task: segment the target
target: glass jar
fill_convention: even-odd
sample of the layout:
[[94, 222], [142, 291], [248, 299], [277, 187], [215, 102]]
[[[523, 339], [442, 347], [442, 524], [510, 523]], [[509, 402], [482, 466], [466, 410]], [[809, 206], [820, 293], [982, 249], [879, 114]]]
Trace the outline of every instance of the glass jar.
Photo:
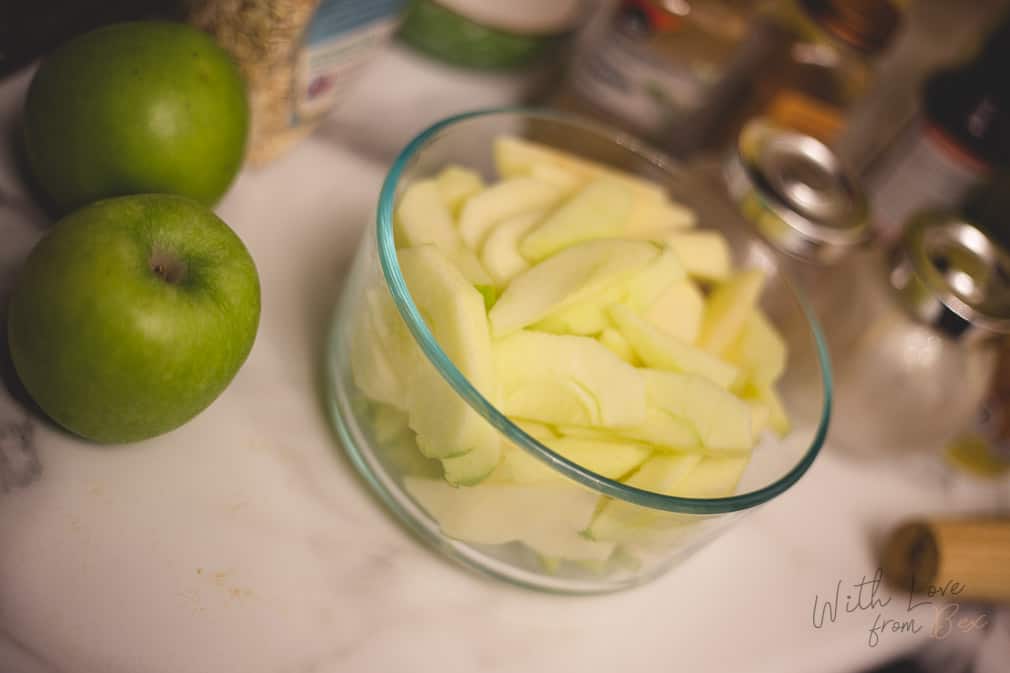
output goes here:
[[687, 154], [696, 144], [697, 115], [707, 104], [714, 89], [722, 80], [750, 30], [750, 18], [760, 0], [621, 0], [612, 16], [594, 31], [574, 55], [566, 86], [551, 101], [552, 106], [570, 112], [592, 116], [632, 132], [677, 155]]
[[[772, 324], [807, 325], [787, 332], [788, 363], [779, 385], [783, 404], [792, 420], [792, 430], [783, 438], [765, 432], [733, 494], [677, 496], [637, 488], [595, 472], [549, 448], [550, 441], [513, 421], [493, 402], [498, 391], [479, 388], [462, 374], [458, 343], [437, 340], [426, 316], [439, 309], [430, 294], [413, 294], [400, 267], [408, 254], [396, 248], [393, 231], [394, 211], [407, 186], [436, 174], [450, 162], [477, 170], [488, 180], [495, 176], [494, 141], [504, 135], [528, 139], [566, 153], [570, 165], [581, 166], [576, 156], [595, 162], [593, 170], [617, 169], [648, 179], [697, 213], [701, 226], [717, 230], [727, 238], [737, 266], [765, 266], [773, 254], [732, 216], [732, 205], [701, 190], [693, 175], [620, 133], [558, 114], [496, 110], [459, 115], [438, 123], [415, 138], [396, 159], [381, 191], [376, 224], [362, 237], [333, 322], [326, 363], [328, 402], [337, 430], [354, 465], [391, 510], [426, 541], [451, 558], [478, 571], [525, 586], [557, 592], [591, 593], [620, 589], [647, 581], [678, 563], [756, 507], [783, 493], [805, 473], [817, 454], [826, 433], [830, 410], [830, 371], [818, 326], [785, 273], [768, 277], [759, 303]], [[484, 431], [471, 453], [449, 454], [441, 461], [422, 456], [419, 444], [432, 448], [409, 424], [410, 401], [438, 411], [447, 424], [465, 418]], [[503, 452], [487, 478], [461, 486], [448, 483], [449, 471], [487, 449]], [[470, 305], [481, 300], [470, 292]]]
[[836, 383], [834, 405], [837, 420], [829, 444], [855, 456], [939, 449], [974, 416], [992, 379], [998, 335], [1010, 332], [1010, 256], [977, 226], [948, 212], [925, 213], [909, 222], [898, 245], [890, 252], [868, 245], [870, 227], [865, 196], [831, 151], [816, 139], [755, 121], [746, 127], [724, 168], [726, 191], [759, 234], [781, 252], [780, 263], [798, 278], [822, 324], [834, 367]]

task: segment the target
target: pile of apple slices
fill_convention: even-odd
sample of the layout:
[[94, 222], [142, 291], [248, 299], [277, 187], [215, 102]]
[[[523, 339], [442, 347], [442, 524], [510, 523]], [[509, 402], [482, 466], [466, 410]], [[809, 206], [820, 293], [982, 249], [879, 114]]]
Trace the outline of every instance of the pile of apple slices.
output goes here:
[[[695, 215], [654, 183], [527, 141], [503, 136], [494, 145], [499, 181], [490, 185], [470, 169], [450, 165], [435, 176], [410, 183], [397, 204], [394, 227], [400, 267], [415, 304], [439, 346], [471, 385], [529, 434], [564, 457], [596, 473], [645, 490], [692, 498], [732, 496], [760, 435], [768, 428], [784, 435], [790, 426], [774, 387], [786, 367], [786, 344], [757, 305], [765, 278], [759, 270], [732, 270], [728, 244], [717, 231], [695, 229]], [[365, 397], [401, 411], [422, 455], [440, 461], [444, 479], [406, 475], [405, 487], [438, 521], [447, 534], [472, 542], [494, 544], [520, 540], [546, 555], [585, 560], [604, 559], [614, 547], [598, 541], [618, 538], [625, 517], [617, 503], [602, 502], [502, 437], [450, 387], [416, 347], [385, 287], [368, 290], [351, 347], [355, 382]]]

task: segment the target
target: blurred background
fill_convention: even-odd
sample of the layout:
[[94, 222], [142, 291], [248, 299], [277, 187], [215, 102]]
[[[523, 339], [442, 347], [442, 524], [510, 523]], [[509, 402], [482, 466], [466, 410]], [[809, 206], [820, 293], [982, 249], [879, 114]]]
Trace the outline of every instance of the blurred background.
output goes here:
[[[924, 470], [941, 483], [1005, 484], [1010, 468], [1010, 352], [1005, 335], [1010, 324], [1010, 217], [1010, 0], [970, 0], [489, 0], [37, 0], [0, 9], [0, 77], [15, 75], [70, 37], [108, 22], [154, 16], [186, 20], [212, 33], [238, 60], [250, 84], [253, 124], [249, 162], [253, 170], [277, 160], [313, 131], [333, 137], [386, 164], [416, 131], [439, 117], [473, 107], [473, 100], [542, 106], [579, 114], [615, 126], [700, 172], [732, 156], [746, 175], [745, 186], [727, 196], [742, 201], [753, 192], [774, 203], [779, 242], [823, 312], [839, 379], [836, 416], [866, 418], [863, 428], [833, 427], [834, 443], [856, 457], [888, 445], [898, 455], [925, 448], [938, 461]], [[986, 607], [987, 628], [943, 638], [880, 671], [1010, 672], [1010, 620], [1005, 612]], [[989, 578], [991, 593], [974, 597], [981, 602], [1010, 600], [1010, 540], [1004, 524], [1001, 543], [987, 533], [934, 530], [927, 536], [946, 558], [981, 553], [959, 571]], [[868, 346], [855, 336], [868, 323], [865, 314], [855, 326], [830, 317], [859, 302], [868, 307], [886, 282], [900, 289], [908, 310]], [[934, 286], [909, 288], [899, 277], [905, 259], [925, 258], [940, 280]], [[784, 150], [754, 131], [757, 120], [783, 137], [816, 139], [817, 144]], [[887, 282], [873, 277], [866, 254], [893, 257]], [[922, 560], [904, 541], [888, 572]], [[910, 393], [902, 400], [882, 402], [872, 394], [885, 384]], [[371, 115], [377, 102], [405, 124], [390, 124]], [[401, 102], [412, 98], [430, 98], [421, 115]], [[860, 233], [853, 245], [838, 240], [837, 229]], [[854, 217], [854, 204], [866, 201], [868, 217]], [[408, 62], [412, 77], [390, 82]], [[765, 211], [748, 216], [767, 223]]]

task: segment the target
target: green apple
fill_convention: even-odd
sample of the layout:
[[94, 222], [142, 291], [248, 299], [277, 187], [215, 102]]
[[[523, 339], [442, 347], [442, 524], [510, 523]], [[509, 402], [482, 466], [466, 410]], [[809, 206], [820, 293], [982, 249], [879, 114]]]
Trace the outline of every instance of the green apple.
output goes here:
[[100, 201], [63, 218], [30, 254], [13, 292], [9, 312], [8, 332], [11, 354], [18, 375], [37, 404], [58, 423], [81, 436], [102, 442], [127, 442], [155, 436], [180, 426], [208, 406], [226, 387], [249, 354], [257, 330], [260, 308], [259, 281], [253, 261], [235, 232], [203, 206], [184, 197], [167, 195], [140, 195]]
[[697, 340], [705, 307], [705, 297], [691, 279], [686, 278], [667, 288], [643, 314], [645, 318], [658, 327], [665, 333], [692, 344]]
[[698, 338], [699, 346], [715, 354], [722, 354], [739, 336], [745, 324], [753, 313], [765, 282], [765, 274], [756, 268], [737, 273], [728, 280], [720, 284], [712, 291], [707, 300]]
[[52, 53], [37, 71], [30, 86], [25, 106], [25, 139], [29, 163], [40, 184], [58, 207], [67, 211], [102, 198], [131, 194], [161, 192], [185, 195], [207, 204], [214, 204], [228, 188], [242, 164], [250, 119], [243, 78], [229, 55], [206, 34], [184, 24], [165, 22], [138, 22], [109, 25], [74, 39]]

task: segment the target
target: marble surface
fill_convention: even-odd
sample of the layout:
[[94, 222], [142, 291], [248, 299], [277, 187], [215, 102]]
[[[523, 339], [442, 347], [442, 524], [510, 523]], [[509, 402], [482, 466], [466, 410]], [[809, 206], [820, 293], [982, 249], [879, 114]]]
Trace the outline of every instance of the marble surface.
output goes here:
[[[252, 355], [229, 389], [203, 414], [176, 432], [132, 446], [98, 447], [72, 439], [29, 410], [10, 385], [0, 390], [0, 671], [7, 673], [200, 673], [214, 671], [253, 673], [572, 671], [840, 672], [858, 669], [928, 642], [928, 633], [883, 633], [874, 648], [867, 641], [877, 610], [846, 613], [819, 629], [812, 624], [813, 602], [875, 573], [874, 546], [892, 525], [910, 515], [942, 511], [988, 511], [1008, 505], [1005, 484], [982, 487], [963, 480], [911, 477], [906, 468], [855, 465], [826, 451], [799, 485], [754, 514], [674, 571], [650, 585], [615, 595], [587, 598], [540, 595], [472, 575], [428, 551], [387, 515], [353, 471], [328, 423], [320, 394], [323, 335], [361, 229], [370, 224], [381, 180], [392, 155], [414, 132], [448, 112], [515, 101], [531, 84], [521, 78], [466, 75], [425, 63], [396, 48], [387, 51], [357, 86], [346, 105], [296, 150], [264, 170], [244, 173], [218, 210], [245, 240], [259, 266], [263, 288], [262, 324]], [[29, 72], [0, 83], [0, 307], [20, 261], [49, 225], [22, 182], [11, 140]], [[886, 617], [902, 617], [903, 596], [882, 610]], [[1006, 617], [993, 614], [993, 622], [1010, 631]]]

